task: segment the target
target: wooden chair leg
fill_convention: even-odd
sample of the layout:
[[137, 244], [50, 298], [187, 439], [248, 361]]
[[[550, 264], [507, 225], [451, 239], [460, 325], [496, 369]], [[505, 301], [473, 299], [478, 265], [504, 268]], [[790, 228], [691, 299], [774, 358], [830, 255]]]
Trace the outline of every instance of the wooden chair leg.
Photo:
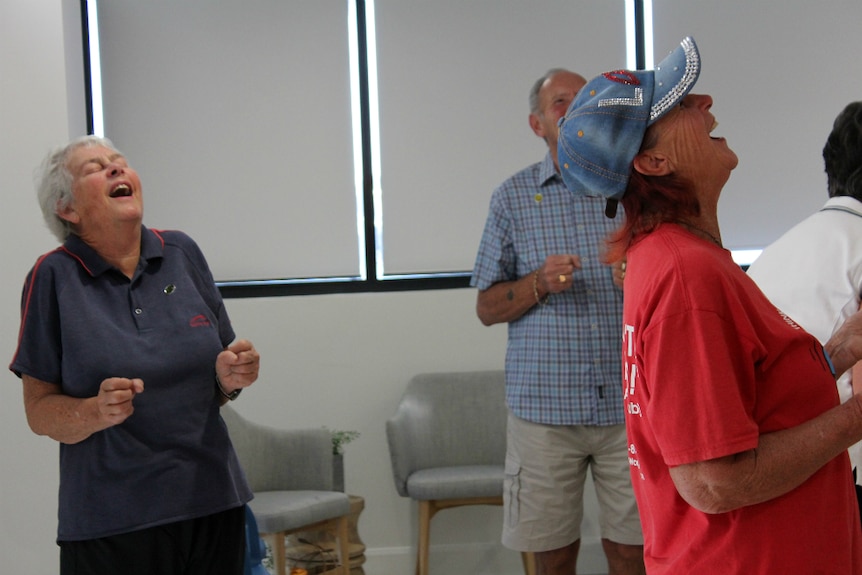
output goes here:
[[337, 536], [339, 547], [339, 557], [341, 565], [341, 571], [342, 575], [349, 575], [350, 571], [349, 529], [348, 516], [344, 516], [337, 519]]
[[534, 553], [532, 552], [522, 552], [521, 554], [524, 571], [525, 575], [535, 575], [536, 571]]
[[434, 502], [430, 501], [419, 501], [419, 536], [416, 575], [429, 575], [429, 558], [430, 520], [434, 513], [432, 507]]
[[286, 569], [285, 532], [270, 534], [272, 542], [272, 549], [273, 561], [275, 568], [275, 575], [286, 575]]

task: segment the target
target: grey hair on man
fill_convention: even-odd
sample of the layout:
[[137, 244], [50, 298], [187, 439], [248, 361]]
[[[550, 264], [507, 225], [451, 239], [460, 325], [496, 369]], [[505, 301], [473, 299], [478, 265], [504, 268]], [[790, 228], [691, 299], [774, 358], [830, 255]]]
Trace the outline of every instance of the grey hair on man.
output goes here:
[[106, 138], [93, 135], [87, 135], [73, 140], [65, 146], [57, 148], [49, 153], [37, 169], [34, 177], [38, 201], [47, 227], [62, 244], [73, 231], [69, 222], [59, 217], [58, 212], [69, 206], [72, 201], [72, 185], [73, 177], [68, 168], [68, 159], [73, 151], [81, 147], [93, 147], [102, 146], [119, 153], [113, 143]]
[[536, 115], [540, 114], [539, 92], [546, 81], [553, 76], [559, 73], [564, 72], [571, 73], [570, 70], [563, 68], [551, 68], [544, 75], [534, 82], [529, 94], [529, 101], [530, 113]]

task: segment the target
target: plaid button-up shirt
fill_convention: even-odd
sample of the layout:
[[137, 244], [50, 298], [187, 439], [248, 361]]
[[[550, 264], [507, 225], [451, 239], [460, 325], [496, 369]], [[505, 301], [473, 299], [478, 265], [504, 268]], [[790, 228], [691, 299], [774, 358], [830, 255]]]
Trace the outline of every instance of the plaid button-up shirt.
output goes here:
[[550, 295], [546, 305], [536, 305], [520, 318], [509, 323], [505, 371], [507, 404], [517, 417], [538, 423], [560, 425], [611, 425], [623, 423], [621, 360], [622, 324], [622, 291], [613, 284], [611, 268], [599, 260], [605, 237], [621, 224], [622, 215], [611, 221], [604, 214], [605, 198], [575, 195], [566, 188], [555, 168], [549, 153], [544, 160], [519, 172], [504, 182], [492, 195], [489, 213], [470, 284], [483, 290], [498, 282], [516, 280], [539, 269], [549, 254], [575, 254], [580, 256], [582, 267], [575, 271], [572, 289]]

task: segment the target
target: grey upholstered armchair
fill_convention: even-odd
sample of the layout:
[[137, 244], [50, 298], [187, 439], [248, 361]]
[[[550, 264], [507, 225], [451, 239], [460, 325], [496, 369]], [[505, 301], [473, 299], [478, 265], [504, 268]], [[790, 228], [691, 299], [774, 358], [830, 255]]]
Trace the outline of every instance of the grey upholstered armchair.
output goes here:
[[[466, 505], [502, 505], [507, 410], [505, 405], [504, 376], [502, 371], [475, 372], [433, 373], [416, 375], [409, 382], [394, 416], [387, 421], [386, 428], [395, 485], [399, 495], [417, 500], [419, 507], [419, 536], [416, 571], [418, 575], [428, 575], [430, 520], [439, 510]], [[533, 572], [532, 554], [522, 554], [525, 572], [529, 575]]]
[[344, 575], [349, 573], [348, 527], [349, 499], [345, 493], [333, 491], [332, 452], [331, 432], [323, 428], [282, 430], [257, 424], [245, 419], [229, 406], [224, 406], [221, 410], [233, 444], [255, 497], [249, 505], [256, 518], [261, 535], [271, 540], [276, 575], [284, 575], [286, 571], [285, 538], [288, 534], [304, 531], [326, 531], [332, 533], [338, 541], [340, 572]]

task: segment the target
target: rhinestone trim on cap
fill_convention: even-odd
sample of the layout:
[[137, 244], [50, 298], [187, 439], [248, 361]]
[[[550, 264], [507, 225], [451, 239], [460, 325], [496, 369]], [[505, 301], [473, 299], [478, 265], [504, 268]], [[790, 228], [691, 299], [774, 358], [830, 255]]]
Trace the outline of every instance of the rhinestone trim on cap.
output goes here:
[[644, 104], [643, 95], [643, 88], [638, 87], [634, 89], [634, 96], [629, 98], [613, 98], [599, 99], [597, 106], [599, 107], [614, 106], [629, 106], [638, 107]]
[[691, 38], [685, 38], [681, 43], [685, 56], [686, 64], [685, 71], [679, 82], [663, 97], [657, 102], [653, 104], [650, 113], [650, 123], [668, 111], [668, 109], [675, 105], [686, 91], [696, 80], [698, 71], [700, 66], [698, 53]]

